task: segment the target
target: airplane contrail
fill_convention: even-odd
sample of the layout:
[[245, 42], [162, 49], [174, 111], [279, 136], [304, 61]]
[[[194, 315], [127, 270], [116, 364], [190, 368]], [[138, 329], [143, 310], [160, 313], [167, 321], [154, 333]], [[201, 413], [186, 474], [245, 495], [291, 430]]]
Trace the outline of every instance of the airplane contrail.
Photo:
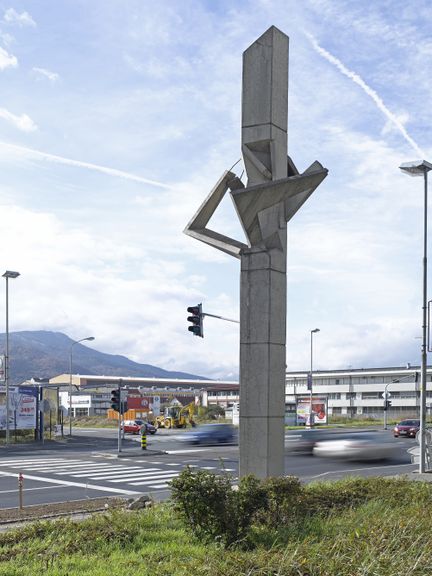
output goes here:
[[425, 154], [409, 134], [401, 122], [387, 107], [380, 96], [357, 74], [349, 69], [336, 57], [320, 46], [313, 35], [305, 31], [306, 36], [308, 37], [317, 53], [324, 57], [327, 61], [334, 65], [340, 72], [349, 78], [355, 83], [360, 86], [363, 90], [374, 102], [378, 108], [392, 123], [399, 131], [405, 139], [422, 159], [425, 157]]
[[40, 158], [44, 160], [72, 166], [84, 168], [106, 174], [110, 176], [121, 178], [138, 182], [166, 189], [172, 189], [170, 185], [157, 181], [149, 179], [127, 172], [116, 169], [87, 162], [72, 159], [21, 146], [0, 141], [0, 146], [3, 146], [18, 152], [18, 153]]

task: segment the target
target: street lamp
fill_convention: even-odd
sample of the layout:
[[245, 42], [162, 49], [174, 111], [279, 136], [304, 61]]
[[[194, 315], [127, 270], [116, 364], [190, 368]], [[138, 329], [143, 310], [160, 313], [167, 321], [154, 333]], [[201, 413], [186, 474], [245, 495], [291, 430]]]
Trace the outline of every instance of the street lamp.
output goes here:
[[72, 367], [73, 347], [77, 344], [84, 341], [91, 341], [95, 340], [95, 337], [91, 336], [72, 342], [70, 349], [70, 368], [69, 373], [70, 377], [69, 384], [69, 436], [73, 437], [72, 436]]
[[6, 400], [6, 444], [8, 444], [10, 439], [9, 428], [9, 361], [9, 312], [8, 289], [8, 285], [9, 279], [14, 279], [21, 275], [20, 273], [15, 271], [7, 271], [2, 275], [6, 280], [6, 342], [5, 365], [5, 378]]
[[421, 367], [420, 404], [420, 448], [419, 473], [425, 473], [425, 439], [426, 417], [426, 382], [427, 360], [427, 225], [428, 221], [427, 214], [427, 209], [428, 205], [427, 200], [428, 189], [427, 174], [432, 168], [432, 164], [424, 160], [419, 161], [403, 163], [399, 168], [410, 176], [424, 176], [424, 200], [423, 223], [423, 292], [422, 307], [423, 311], [422, 318], [422, 344]]
[[313, 388], [312, 384], [313, 374], [313, 335], [321, 330], [318, 327], [310, 331], [310, 371], [308, 381], [308, 387], [310, 391], [310, 397], [309, 420], [309, 427], [312, 428], [314, 424], [313, 411]]

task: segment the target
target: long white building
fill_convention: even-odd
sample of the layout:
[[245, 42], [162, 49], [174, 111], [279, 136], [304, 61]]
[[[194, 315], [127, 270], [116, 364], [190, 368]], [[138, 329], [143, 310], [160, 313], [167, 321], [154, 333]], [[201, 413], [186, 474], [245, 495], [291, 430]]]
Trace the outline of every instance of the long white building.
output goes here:
[[[388, 392], [391, 405], [387, 414], [391, 417], [405, 417], [418, 415], [419, 411], [420, 385], [420, 367], [409, 367], [382, 368], [328, 371], [317, 371], [313, 373], [312, 386], [313, 395], [328, 399], [328, 415], [361, 416], [382, 417], [384, 404], [384, 391]], [[297, 398], [308, 396], [307, 379], [308, 371], [286, 373], [286, 405], [292, 405], [296, 403]], [[429, 413], [432, 405], [432, 368], [427, 369], [427, 392], [426, 401]]]

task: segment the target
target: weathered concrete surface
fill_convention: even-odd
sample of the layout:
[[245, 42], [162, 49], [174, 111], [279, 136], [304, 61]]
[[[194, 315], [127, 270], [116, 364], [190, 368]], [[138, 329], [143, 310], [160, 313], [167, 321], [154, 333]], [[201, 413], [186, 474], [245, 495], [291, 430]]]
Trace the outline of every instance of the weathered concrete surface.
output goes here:
[[[242, 152], [248, 181], [246, 187], [232, 172], [225, 172], [184, 232], [241, 260], [240, 312], [240, 475], [254, 474], [260, 478], [284, 475], [284, 422], [285, 400], [286, 324], [286, 277], [287, 223], [326, 176], [328, 172], [316, 161], [303, 174], [299, 173], [293, 162], [287, 155], [288, 75], [288, 37], [273, 26], [245, 51], [243, 58], [242, 127]], [[229, 238], [207, 228], [207, 223], [229, 189], [248, 244]]]

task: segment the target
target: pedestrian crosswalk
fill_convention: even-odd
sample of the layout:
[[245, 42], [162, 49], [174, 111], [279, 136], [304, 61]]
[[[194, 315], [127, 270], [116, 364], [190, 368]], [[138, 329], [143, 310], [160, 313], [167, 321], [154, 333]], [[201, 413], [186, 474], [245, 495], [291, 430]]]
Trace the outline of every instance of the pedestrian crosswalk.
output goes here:
[[[122, 463], [117, 463], [113, 461], [98, 461], [94, 459], [77, 459], [53, 457], [45, 458], [12, 458], [0, 460], [0, 470], [16, 471], [16, 474], [35, 473], [58, 477], [60, 479], [66, 479], [89, 483], [93, 481], [98, 483], [102, 482], [114, 485], [122, 484], [156, 490], [169, 488], [168, 483], [180, 474], [184, 467], [199, 468], [198, 463], [184, 462], [179, 463], [130, 459], [124, 458]], [[202, 469], [217, 471], [221, 468], [217, 466], [203, 466]], [[225, 471], [234, 472], [233, 468], [225, 468]]]

